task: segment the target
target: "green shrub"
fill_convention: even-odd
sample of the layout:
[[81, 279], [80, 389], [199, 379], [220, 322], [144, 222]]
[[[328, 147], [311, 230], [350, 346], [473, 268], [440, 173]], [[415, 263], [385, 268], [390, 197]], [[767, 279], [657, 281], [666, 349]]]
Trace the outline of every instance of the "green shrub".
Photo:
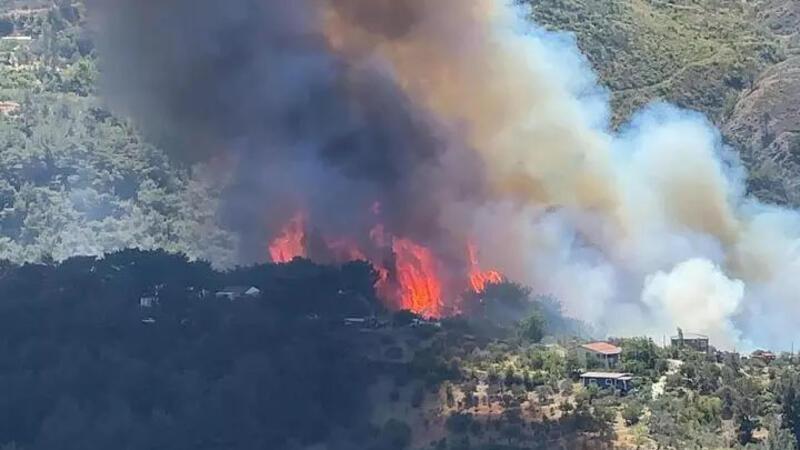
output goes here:
[[640, 403], [635, 401], [631, 401], [626, 404], [622, 411], [622, 416], [625, 421], [627, 425], [631, 426], [638, 423], [643, 413], [643, 407]]

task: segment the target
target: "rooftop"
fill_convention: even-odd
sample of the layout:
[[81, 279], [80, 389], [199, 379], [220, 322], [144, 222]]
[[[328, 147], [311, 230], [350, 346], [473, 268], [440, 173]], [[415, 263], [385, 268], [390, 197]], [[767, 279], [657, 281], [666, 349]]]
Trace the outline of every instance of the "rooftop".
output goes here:
[[624, 380], [628, 380], [632, 379], [632, 374], [628, 373], [601, 372], [587, 372], [583, 374], [582, 373], [581, 378], [588, 378], [607, 379]]
[[252, 290], [259, 291], [256, 287], [252, 286], [228, 286], [223, 289], [217, 292], [228, 294], [228, 293], [236, 295], [244, 295]]
[[582, 348], [592, 351], [596, 353], [600, 353], [606, 355], [616, 355], [622, 352], [621, 348], [606, 342], [594, 342], [581, 345]]
[[[683, 339], [686, 340], [708, 340], [709, 338], [708, 336], [700, 334], [694, 333], [684, 333], [683, 335]], [[678, 340], [680, 336], [672, 336], [671, 339], [676, 340]]]

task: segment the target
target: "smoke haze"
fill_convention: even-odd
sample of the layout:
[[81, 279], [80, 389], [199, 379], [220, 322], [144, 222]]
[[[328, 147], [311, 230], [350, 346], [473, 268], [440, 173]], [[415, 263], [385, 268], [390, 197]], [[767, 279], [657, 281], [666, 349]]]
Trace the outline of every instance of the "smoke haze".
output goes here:
[[546, 32], [528, 22], [526, 9], [500, 0], [227, 0], [107, 0], [93, 7], [102, 46], [106, 96], [117, 108], [132, 115], [179, 159], [189, 163], [216, 158], [234, 161], [235, 173], [221, 214], [242, 237], [241, 262], [265, 260], [267, 242], [301, 208], [319, 236], [343, 236], [370, 248], [369, 235], [379, 223], [390, 233], [430, 246], [448, 268], [468, 265], [462, 246], [467, 238], [480, 247], [481, 263], [563, 301], [569, 313], [614, 333], [662, 335], [682, 326], [686, 331], [706, 333], [721, 347], [765, 345], [786, 349], [800, 335], [790, 321], [800, 311], [794, 274], [800, 271], [798, 212], [762, 204], [744, 195], [742, 167], [709, 122], [700, 115], [658, 103], [637, 114], [619, 133], [609, 132], [607, 96], [570, 36]]

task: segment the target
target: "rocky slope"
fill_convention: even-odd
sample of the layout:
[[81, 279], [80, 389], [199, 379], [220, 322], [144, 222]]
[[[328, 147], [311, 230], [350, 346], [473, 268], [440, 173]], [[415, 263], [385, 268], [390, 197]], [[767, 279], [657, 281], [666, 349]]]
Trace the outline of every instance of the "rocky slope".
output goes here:
[[750, 189], [762, 199], [794, 205], [800, 205], [800, 114], [800, 106], [797, 101], [800, 95], [800, 5], [797, 1], [771, 0], [761, 3], [756, 15], [758, 22], [770, 31], [783, 48], [787, 58], [763, 71], [750, 88], [741, 93], [735, 107], [724, 123], [724, 133], [740, 148], [743, 158], [751, 171]]
[[793, 0], [762, 0], [745, 2], [740, 0], [619, 0], [607, 1], [585, 0], [528, 0], [532, 7], [534, 19], [550, 28], [574, 32], [580, 47], [587, 55], [612, 93], [615, 126], [622, 123], [639, 107], [654, 100], [666, 100], [704, 113], [721, 128], [727, 140], [739, 150], [749, 171], [748, 188], [762, 200], [795, 206], [800, 205], [800, 109], [796, 100], [800, 94], [800, 4]]

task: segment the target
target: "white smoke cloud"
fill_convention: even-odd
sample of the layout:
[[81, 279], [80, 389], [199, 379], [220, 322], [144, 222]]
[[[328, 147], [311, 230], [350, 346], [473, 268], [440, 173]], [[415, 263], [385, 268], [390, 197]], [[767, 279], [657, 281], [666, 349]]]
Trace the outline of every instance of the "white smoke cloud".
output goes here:
[[673, 332], [678, 326], [707, 333], [717, 346], [729, 349], [733, 348], [739, 341], [740, 334], [731, 319], [738, 311], [745, 296], [745, 286], [741, 280], [731, 280], [722, 272], [720, 268], [709, 261], [697, 258], [679, 264], [670, 272], [657, 272], [646, 279], [641, 302], [648, 306], [656, 322], [663, 323], [663, 333]]
[[[504, 61], [502, 54], [518, 52], [514, 74], [483, 82], [507, 84], [522, 72], [532, 87], [504, 98], [520, 114], [510, 117], [493, 132], [483, 129], [481, 133], [504, 138], [500, 141], [481, 137], [474, 142], [490, 157], [489, 164], [500, 184], [521, 175], [535, 188], [524, 195], [537, 207], [509, 208], [500, 215], [494, 208], [478, 214], [477, 236], [503, 229], [504, 244], [490, 238], [483, 244], [493, 263], [543, 292], [555, 294], [563, 301], [568, 312], [616, 335], [647, 334], [658, 338], [678, 328], [711, 336], [713, 345], [723, 348], [751, 348], [756, 345], [787, 348], [796, 334], [790, 318], [800, 312], [795, 274], [800, 270], [800, 221], [796, 212], [761, 204], [744, 193], [745, 172], [733, 151], [723, 145], [719, 131], [702, 115], [657, 103], [638, 113], [618, 134], [607, 130], [607, 104], [590, 68], [570, 38], [542, 31], [528, 24], [527, 31], [511, 16], [496, 15], [492, 28], [501, 30], [487, 59]], [[488, 122], [476, 112], [470, 120], [483, 126]]]

